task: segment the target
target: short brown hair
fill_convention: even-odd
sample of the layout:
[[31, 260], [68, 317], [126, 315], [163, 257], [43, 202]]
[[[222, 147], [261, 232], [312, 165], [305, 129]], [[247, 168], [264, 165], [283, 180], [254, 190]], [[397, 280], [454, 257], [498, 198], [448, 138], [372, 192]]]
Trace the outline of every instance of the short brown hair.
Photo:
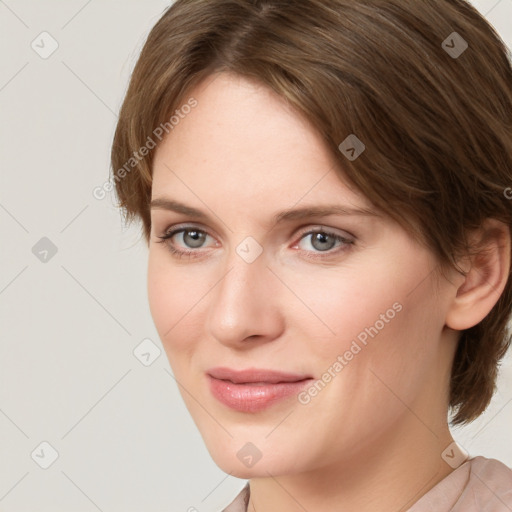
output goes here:
[[[169, 117], [186, 101], [188, 90], [214, 72], [228, 71], [268, 86], [307, 119], [322, 136], [343, 170], [343, 175], [378, 208], [398, 222], [436, 255], [441, 269], [456, 265], [457, 257], [470, 249], [466, 234], [488, 218], [500, 219], [512, 229], [511, 202], [504, 193], [512, 184], [512, 73], [509, 50], [489, 23], [465, 0], [223, 0], [178, 0], [168, 8], [150, 32], [131, 77], [114, 136], [111, 161], [117, 196], [127, 222], [140, 217], [147, 243], [151, 232], [150, 210], [153, 151], [136, 161], [133, 156], [153, 138], [155, 127], [163, 126], [170, 133]], [[490, 313], [478, 324], [462, 332], [452, 368], [449, 404], [455, 414], [451, 424], [469, 423], [485, 410], [495, 390], [498, 366], [512, 340], [507, 325], [512, 307], [512, 287], [510, 272], [506, 287]], [[338, 145], [353, 133], [367, 146], [364, 152], [353, 162], [341, 153]], [[133, 170], [125, 166], [131, 158]]]

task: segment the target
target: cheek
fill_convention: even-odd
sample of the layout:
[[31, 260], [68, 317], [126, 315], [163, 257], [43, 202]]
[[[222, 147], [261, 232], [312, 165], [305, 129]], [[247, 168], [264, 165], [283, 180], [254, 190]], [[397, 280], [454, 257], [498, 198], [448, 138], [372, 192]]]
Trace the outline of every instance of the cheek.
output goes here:
[[170, 265], [161, 255], [150, 251], [148, 264], [147, 289], [149, 306], [153, 321], [166, 350], [167, 348], [168, 340], [175, 338], [175, 334], [179, 331], [187, 311], [190, 307], [189, 302], [190, 296], [184, 272], [174, 265]]
[[170, 361], [174, 354], [178, 355], [193, 350], [200, 335], [199, 329], [203, 324], [196, 319], [201, 315], [207, 301], [207, 294], [213, 285], [206, 273], [198, 268], [194, 270], [169, 261], [169, 257], [157, 249], [149, 253], [147, 281], [147, 289], [149, 306], [153, 321]]
[[[329, 369], [337, 375], [346, 374], [343, 378], [333, 379], [345, 387], [360, 387], [364, 384], [370, 389], [386, 391], [380, 383], [375, 387], [376, 373], [395, 388], [407, 388], [406, 392], [414, 392], [414, 386], [426, 378], [429, 367], [435, 364], [437, 344], [443, 324], [431, 282], [418, 272], [418, 268], [428, 269], [431, 262], [424, 254], [402, 261], [393, 254], [393, 259], [374, 261], [361, 266], [366, 269], [344, 267], [342, 271], [328, 269], [324, 272], [316, 272], [308, 279], [296, 280], [297, 286], [293, 290], [307, 305], [311, 312], [302, 310], [301, 315], [297, 313], [293, 323], [303, 334], [302, 338], [309, 341], [304, 348], [316, 362], [315, 370], [321, 374]], [[341, 371], [350, 366], [350, 372]]]
[[316, 285], [323, 289], [323, 295], [316, 286], [297, 290], [304, 294], [308, 288], [307, 302], [313, 310], [336, 334], [331, 333], [316, 317], [309, 313], [296, 321], [308, 342], [303, 351], [320, 381], [316, 389], [309, 389], [300, 401], [311, 416], [329, 426], [329, 440], [334, 447], [344, 443], [337, 438], [341, 429], [347, 439], [377, 436], [380, 429], [384, 430], [408, 410], [404, 404], [412, 404], [423, 392], [425, 384], [430, 380], [432, 369], [436, 367], [436, 315], [431, 314], [436, 304], [427, 282], [410, 293], [416, 284], [415, 271], [408, 273], [404, 270], [399, 278], [393, 279], [393, 269], [389, 268], [389, 273], [378, 272], [350, 277], [348, 272], [338, 278], [323, 279], [317, 276]]
[[[285, 278], [286, 282], [294, 283], [293, 290], [295, 294], [305, 304], [299, 304], [293, 308], [294, 314], [293, 325], [306, 334], [305, 339], [318, 341], [309, 346], [308, 350], [313, 351], [322, 359], [343, 353], [349, 349], [353, 340], [358, 339], [362, 345], [374, 335], [391, 331], [391, 325], [400, 323], [407, 291], [410, 287], [406, 276], [402, 275], [395, 279], [393, 266], [378, 265], [373, 261], [352, 266], [347, 266], [337, 269], [323, 269], [299, 275], [288, 274]], [[297, 298], [290, 296], [291, 303], [297, 303]]]
[[168, 271], [157, 256], [150, 250], [148, 262], [147, 285], [148, 303], [153, 320], [163, 342], [162, 334], [165, 328], [169, 329], [171, 325], [169, 322], [170, 317], [169, 312], [174, 310], [173, 305], [176, 296], [175, 289], [169, 286], [171, 280]]

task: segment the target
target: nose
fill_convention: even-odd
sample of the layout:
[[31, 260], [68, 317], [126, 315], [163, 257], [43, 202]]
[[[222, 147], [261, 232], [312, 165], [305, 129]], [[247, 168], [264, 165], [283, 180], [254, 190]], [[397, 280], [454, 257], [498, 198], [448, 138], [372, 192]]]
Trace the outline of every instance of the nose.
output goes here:
[[279, 337], [282, 332], [284, 325], [283, 311], [279, 304], [279, 287], [283, 286], [273, 272], [267, 267], [268, 263], [262, 253], [255, 261], [248, 263], [234, 251], [225, 267], [224, 276], [210, 295], [209, 312], [207, 323], [208, 334], [222, 344], [235, 348], [247, 347], [247, 340], [270, 341]]

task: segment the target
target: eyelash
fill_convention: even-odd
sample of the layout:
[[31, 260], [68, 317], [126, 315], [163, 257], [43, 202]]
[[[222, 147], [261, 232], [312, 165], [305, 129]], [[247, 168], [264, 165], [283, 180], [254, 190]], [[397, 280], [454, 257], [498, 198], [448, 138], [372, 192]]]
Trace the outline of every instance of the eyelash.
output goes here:
[[[306, 253], [304, 257], [314, 260], [321, 259], [335, 255], [348, 250], [348, 246], [354, 244], [354, 241], [346, 238], [334, 232], [321, 228], [313, 229], [301, 234], [299, 241], [306, 237], [306, 236], [319, 233], [328, 235], [337, 241], [341, 242], [346, 246], [341, 246], [336, 250], [332, 249], [325, 251], [317, 251], [318, 255], [314, 256], [310, 254], [313, 251], [308, 251], [302, 250], [301, 252]], [[179, 259], [186, 257], [189, 258], [196, 258], [201, 256], [199, 249], [195, 250], [178, 250], [170, 243], [167, 242], [176, 234], [189, 231], [193, 231], [210, 236], [206, 231], [199, 229], [194, 226], [185, 226], [168, 231], [162, 236], [158, 236], [159, 240], [156, 243], [164, 243], [173, 256]]]

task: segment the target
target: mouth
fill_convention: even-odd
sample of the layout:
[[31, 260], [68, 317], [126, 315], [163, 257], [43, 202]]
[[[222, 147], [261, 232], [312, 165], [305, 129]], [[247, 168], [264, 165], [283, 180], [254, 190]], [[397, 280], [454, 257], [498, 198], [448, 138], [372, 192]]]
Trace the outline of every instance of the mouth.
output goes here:
[[311, 378], [311, 375], [285, 372], [267, 369], [255, 369], [255, 368], [240, 370], [236, 370], [225, 367], [216, 367], [211, 369], [206, 373], [216, 379], [229, 381], [235, 384], [272, 384], [296, 382]]
[[314, 379], [310, 375], [286, 373], [278, 371], [262, 369], [234, 370], [227, 368], [215, 368], [207, 371], [207, 376], [211, 393], [218, 401], [232, 409], [242, 412], [251, 413], [258, 412], [278, 403], [291, 396], [296, 395]]

